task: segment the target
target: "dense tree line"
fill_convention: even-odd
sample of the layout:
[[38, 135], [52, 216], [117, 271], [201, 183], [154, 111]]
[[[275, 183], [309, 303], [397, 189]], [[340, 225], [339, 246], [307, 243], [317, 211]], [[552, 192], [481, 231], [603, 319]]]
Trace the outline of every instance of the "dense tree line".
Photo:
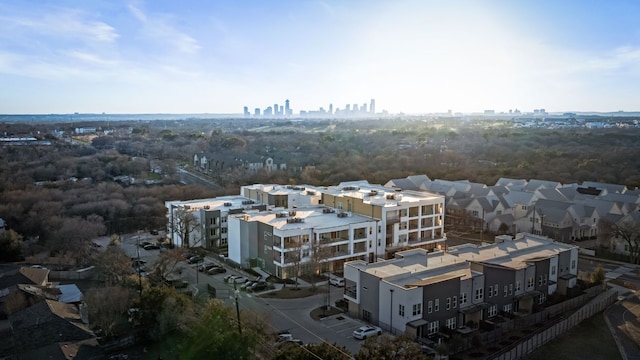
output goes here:
[[[0, 131], [8, 136], [31, 136], [52, 141], [52, 146], [5, 146], [0, 153], [0, 217], [4, 218], [8, 226], [26, 239], [36, 239], [40, 244], [53, 250], [63, 251], [93, 236], [165, 227], [164, 201], [236, 194], [240, 186], [253, 183], [291, 183], [323, 185], [358, 179], [385, 184], [389, 179], [424, 173], [433, 179], [464, 180], [493, 184], [500, 177], [549, 180], [570, 183], [588, 180], [622, 184], [634, 187], [640, 185], [640, 145], [637, 141], [639, 128], [588, 129], [516, 129], [510, 122], [498, 121], [467, 122], [450, 119], [401, 119], [348, 121], [326, 120], [292, 121], [235, 120], [209, 120], [72, 124], [95, 127], [103, 132], [89, 137], [55, 137], [52, 130], [72, 131], [70, 124], [0, 124]], [[226, 191], [217, 193], [194, 186], [180, 186], [175, 165], [189, 165], [198, 152], [239, 157], [247, 155], [272, 156], [278, 162], [287, 162], [287, 170], [248, 172], [236, 167], [226, 167], [212, 179], [224, 187]], [[122, 176], [138, 179], [162, 179], [163, 186], [129, 186], [115, 181]], [[161, 164], [162, 176], [149, 171], [151, 161]], [[69, 238], [73, 228], [83, 228], [83, 236], [74, 234], [75, 240]]]

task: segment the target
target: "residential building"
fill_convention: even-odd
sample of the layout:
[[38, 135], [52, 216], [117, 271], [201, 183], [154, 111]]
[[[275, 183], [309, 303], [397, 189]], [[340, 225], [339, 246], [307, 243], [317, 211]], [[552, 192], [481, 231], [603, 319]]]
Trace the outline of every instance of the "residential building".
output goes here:
[[[262, 209], [266, 207], [246, 197], [238, 196], [225, 196], [216, 198], [181, 201], [168, 201], [164, 203], [167, 210], [167, 234], [170, 240], [174, 245], [182, 247], [202, 247], [210, 249], [226, 250], [228, 240], [227, 219], [230, 214], [235, 214], [254, 209]], [[188, 232], [188, 243], [184, 238]]]
[[235, 214], [228, 217], [229, 238], [228, 257], [233, 262], [259, 268], [263, 271], [281, 278], [292, 278], [297, 275], [341, 271], [345, 261], [372, 258], [375, 253], [376, 228], [379, 222], [372, 218], [321, 206], [308, 206], [289, 210], [282, 208], [258, 211], [246, 211], [242, 214]]
[[545, 302], [548, 296], [557, 292], [563, 294], [576, 285], [577, 275], [578, 248], [572, 245], [557, 242], [545, 237], [522, 233], [515, 238], [508, 236], [498, 237], [495, 244], [479, 246], [469, 244], [451, 248], [447, 252], [437, 251], [430, 253], [423, 249], [413, 249], [396, 253], [394, 258], [371, 263], [360, 260], [348, 262], [344, 265], [345, 288], [344, 298], [349, 302], [349, 313], [368, 322], [390, 329], [393, 333], [406, 332], [413, 336], [424, 337], [434, 335], [444, 327], [465, 333], [478, 326], [479, 322], [488, 320], [500, 314], [529, 314]]
[[[442, 247], [446, 239], [444, 231], [444, 196], [426, 191], [416, 191], [396, 189], [377, 185], [370, 184], [366, 181], [341, 182], [338, 186], [332, 186], [320, 189], [322, 196], [322, 204], [350, 213], [354, 213], [380, 220], [377, 231], [376, 252], [377, 256], [390, 256], [394, 252], [400, 249], [416, 247], [433, 250]], [[376, 260], [370, 258], [370, 263]]]
[[321, 194], [318, 188], [305, 185], [289, 185], [267, 184], [253, 184], [255, 185], [242, 186], [240, 190], [240, 195], [265, 205], [290, 209], [294, 209], [298, 207], [310, 205], [317, 205], [321, 203]]

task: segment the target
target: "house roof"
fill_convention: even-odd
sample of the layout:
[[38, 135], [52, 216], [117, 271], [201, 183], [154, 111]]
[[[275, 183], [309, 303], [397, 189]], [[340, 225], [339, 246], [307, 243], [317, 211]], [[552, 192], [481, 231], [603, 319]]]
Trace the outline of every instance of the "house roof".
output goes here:
[[36, 349], [23, 352], [19, 354], [19, 359], [29, 359], [38, 360], [42, 359], [61, 360], [69, 360], [74, 359], [85, 360], [103, 359], [105, 355], [97, 339], [96, 338], [86, 339], [87, 340], [61, 342], [49, 344]]
[[94, 338], [95, 334], [81, 321], [79, 311], [75, 305], [67, 304], [51, 300], [43, 300], [31, 306], [15, 313], [9, 316], [9, 321], [13, 330], [17, 347], [23, 351], [34, 350], [50, 344], [60, 342], [84, 340]]
[[560, 187], [563, 185], [562, 184], [558, 182], [550, 181], [535, 179], [531, 179], [524, 188], [525, 191], [534, 191], [543, 188], [555, 188]]
[[48, 281], [48, 277], [50, 270], [42, 268], [22, 267], [20, 269], [20, 273], [31, 281], [35, 284], [40, 285], [45, 285]]
[[501, 178], [500, 178], [496, 183], [495, 185], [504, 186], [512, 190], [516, 190], [520, 191], [521, 190], [527, 185], [528, 181], [524, 179]]
[[626, 192], [627, 188], [625, 185], [605, 183], [586, 181], [585, 180], [582, 184], [583, 187], [587, 187], [587, 188], [591, 187], [597, 189], [603, 190], [607, 190], [608, 193], [617, 193], [621, 194]]

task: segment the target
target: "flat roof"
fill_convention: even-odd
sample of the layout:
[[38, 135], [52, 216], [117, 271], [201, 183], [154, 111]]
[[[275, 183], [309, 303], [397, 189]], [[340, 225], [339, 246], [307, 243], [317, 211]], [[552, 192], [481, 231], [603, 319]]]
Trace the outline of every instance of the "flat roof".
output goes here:
[[174, 206], [184, 206], [186, 205], [198, 209], [209, 207], [207, 210], [212, 210], [228, 208], [234, 208], [245, 207], [249, 205], [259, 204], [256, 201], [240, 195], [235, 195], [231, 196], [227, 196], [205, 199], [198, 199], [182, 201], [166, 201], [167, 208], [174, 204]]
[[394, 188], [376, 184], [370, 184], [364, 181], [343, 182], [336, 186], [330, 186], [318, 189], [320, 191], [330, 195], [339, 196], [344, 196], [362, 199], [364, 203], [368, 203], [381, 206], [397, 206], [403, 203], [421, 202], [428, 201], [444, 201], [444, 196], [438, 194], [425, 191], [401, 190]]
[[[306, 206], [292, 210], [288, 210], [281, 208], [276, 208], [264, 211], [250, 211], [243, 214], [238, 214], [233, 216], [244, 218], [247, 221], [256, 221], [271, 225], [276, 229], [285, 230], [291, 229], [310, 228], [321, 230], [330, 230], [331, 228], [342, 229], [351, 224], [377, 221], [369, 217], [353, 213], [341, 212], [338, 209], [333, 212], [324, 212], [327, 207], [321, 206]], [[342, 216], [337, 215], [342, 213], [346, 215]], [[291, 221], [294, 219], [299, 219], [299, 221]], [[282, 214], [281, 217], [277, 214]]]

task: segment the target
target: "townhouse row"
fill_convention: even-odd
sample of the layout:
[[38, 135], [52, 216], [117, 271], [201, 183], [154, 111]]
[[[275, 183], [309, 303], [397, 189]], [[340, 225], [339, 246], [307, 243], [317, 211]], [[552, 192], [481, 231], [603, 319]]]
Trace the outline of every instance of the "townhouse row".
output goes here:
[[531, 314], [554, 293], [565, 294], [576, 285], [577, 277], [578, 247], [569, 244], [557, 242], [545, 237], [520, 232], [516, 237], [502, 236], [496, 238], [496, 243], [480, 246], [469, 244], [448, 248], [447, 252], [440, 251], [428, 252], [421, 249], [413, 249], [396, 253], [394, 258], [371, 263], [359, 260], [344, 263], [345, 288], [344, 297], [347, 301], [350, 315], [380, 326], [394, 333], [407, 333], [415, 337], [426, 337], [437, 334], [443, 328], [464, 333], [472, 331], [478, 327], [481, 321], [491, 321], [499, 315], [517, 316]]

